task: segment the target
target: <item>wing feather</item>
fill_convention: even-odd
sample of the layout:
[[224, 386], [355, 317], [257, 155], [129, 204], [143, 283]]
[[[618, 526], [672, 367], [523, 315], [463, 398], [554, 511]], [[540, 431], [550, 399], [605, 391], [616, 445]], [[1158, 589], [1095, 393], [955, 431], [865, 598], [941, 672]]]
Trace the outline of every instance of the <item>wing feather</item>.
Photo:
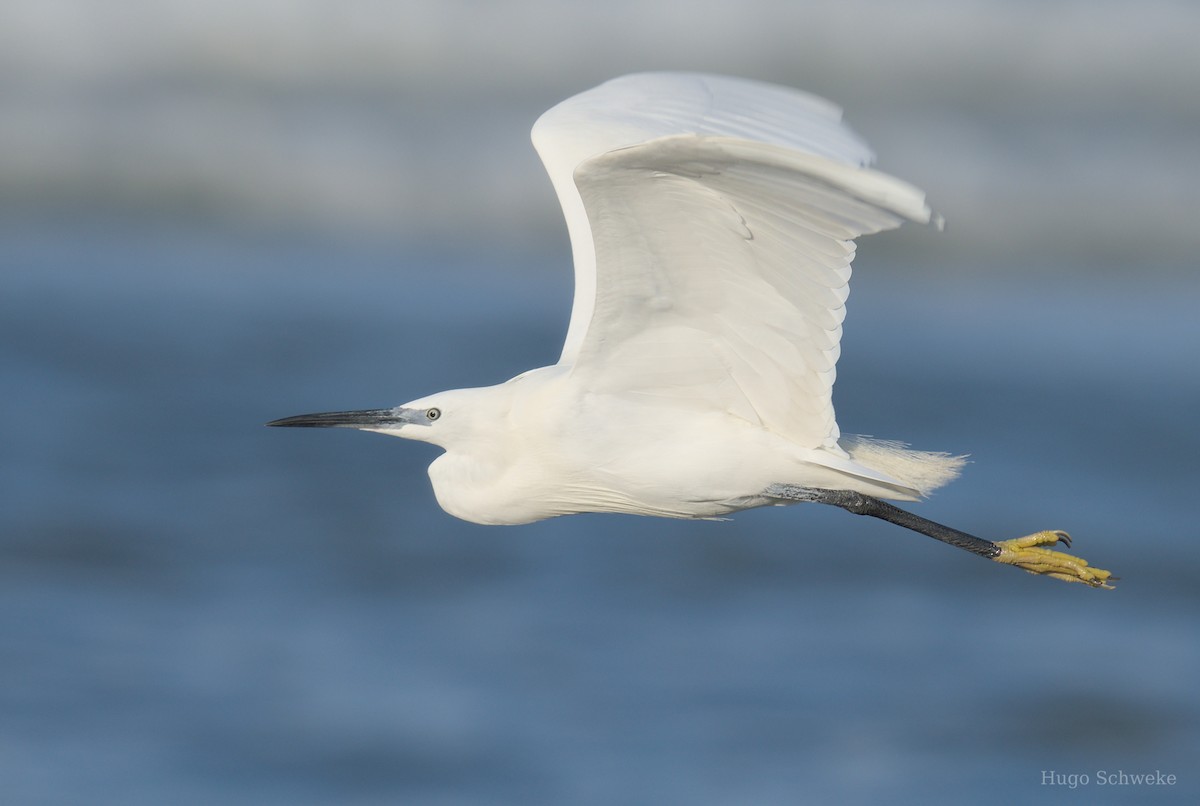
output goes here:
[[766, 427], [803, 446], [840, 452], [832, 396], [855, 236], [897, 227], [904, 218], [927, 222], [931, 214], [919, 189], [864, 166], [871, 152], [840, 120], [840, 109], [816, 97], [753, 82], [686, 74], [651, 74], [622, 78], [564, 102], [538, 121], [533, 137], [554, 182], [568, 221], [576, 265], [576, 296], [569, 332], [560, 362], [593, 391], [670, 397], [677, 405], [726, 411]]

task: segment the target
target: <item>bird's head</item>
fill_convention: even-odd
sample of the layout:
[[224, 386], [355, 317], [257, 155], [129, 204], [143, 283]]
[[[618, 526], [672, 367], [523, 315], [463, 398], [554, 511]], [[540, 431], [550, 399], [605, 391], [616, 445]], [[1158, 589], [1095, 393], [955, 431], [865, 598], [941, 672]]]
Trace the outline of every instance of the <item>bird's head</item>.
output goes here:
[[327, 412], [293, 416], [269, 422], [267, 426], [294, 427], [335, 427], [352, 428], [431, 443], [447, 448], [458, 438], [474, 432], [473, 424], [477, 417], [477, 406], [471, 406], [475, 390], [463, 389], [434, 394], [393, 408]]

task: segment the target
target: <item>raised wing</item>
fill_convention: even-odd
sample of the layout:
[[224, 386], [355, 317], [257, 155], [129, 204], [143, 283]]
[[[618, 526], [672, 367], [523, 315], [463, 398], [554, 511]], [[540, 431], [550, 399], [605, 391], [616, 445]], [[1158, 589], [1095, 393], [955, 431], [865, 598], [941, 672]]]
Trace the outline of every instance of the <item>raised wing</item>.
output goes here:
[[567, 217], [576, 265], [576, 296], [561, 362], [594, 391], [675, 398], [678, 405], [730, 411], [807, 447], [836, 449], [838, 434], [831, 397], [855, 237], [897, 226], [905, 218], [928, 222], [930, 214], [920, 190], [863, 166], [872, 159], [868, 148], [840, 122], [840, 110], [819, 98], [759, 83], [687, 74], [646, 74], [621, 78], [564, 102], [541, 117], [533, 138], [550, 172]]

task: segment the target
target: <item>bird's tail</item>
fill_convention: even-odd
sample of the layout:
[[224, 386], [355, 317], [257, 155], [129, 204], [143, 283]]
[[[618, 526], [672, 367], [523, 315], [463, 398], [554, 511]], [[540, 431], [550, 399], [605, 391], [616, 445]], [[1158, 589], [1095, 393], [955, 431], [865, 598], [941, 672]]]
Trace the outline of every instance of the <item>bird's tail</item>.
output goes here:
[[966, 456], [939, 452], [917, 451], [898, 441], [884, 440], [858, 435], [844, 435], [839, 440], [839, 445], [849, 454], [851, 461], [885, 474], [923, 497], [953, 480], [958, 476], [967, 460]]

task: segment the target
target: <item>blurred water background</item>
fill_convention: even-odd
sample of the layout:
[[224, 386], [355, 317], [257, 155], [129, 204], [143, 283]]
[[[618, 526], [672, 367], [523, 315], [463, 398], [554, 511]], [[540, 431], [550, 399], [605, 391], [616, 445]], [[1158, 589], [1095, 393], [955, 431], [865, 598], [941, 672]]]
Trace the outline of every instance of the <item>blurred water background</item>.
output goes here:
[[[919, 803], [1107, 802], [1194, 803], [1200, 798], [1197, 477], [1200, 125], [1200, 6], [1189, 2], [631, 2], [430, 2], [18, 0], [0, 6], [0, 802], [16, 804]], [[661, 67], [727, 72], [802, 87], [837, 100], [892, 173], [923, 186], [950, 224], [944, 234], [916, 226], [861, 243], [836, 395], [842, 429], [973, 455], [965, 476], [917, 511], [994, 539], [1067, 527], [1083, 555], [1123, 576], [1117, 592], [1098, 592], [1002, 569], [891, 526], [816, 507], [750, 512], [719, 524], [587, 515], [516, 528], [476, 528], [441, 513], [423, 475], [434, 449], [364, 434], [265, 430], [263, 421], [300, 412], [393, 405], [442, 388], [491, 383], [556, 359], [571, 298], [568, 245], [551, 189], [527, 140], [533, 118], [558, 100], [617, 74]], [[1108, 783], [1115, 771], [1175, 774], [1176, 785], [1149, 788]], [[1079, 789], [1044, 783], [1046, 771], [1078, 776]]]

